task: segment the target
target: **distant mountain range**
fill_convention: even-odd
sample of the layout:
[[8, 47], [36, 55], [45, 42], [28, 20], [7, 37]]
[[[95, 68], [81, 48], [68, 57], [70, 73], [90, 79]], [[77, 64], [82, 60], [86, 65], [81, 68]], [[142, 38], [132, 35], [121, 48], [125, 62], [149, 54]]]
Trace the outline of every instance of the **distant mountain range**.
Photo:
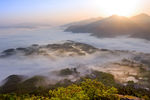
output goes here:
[[36, 23], [21, 23], [19, 24], [13, 24], [7, 25], [9, 24], [4, 25], [0, 24], [0, 29], [33, 29], [43, 27], [51, 27], [51, 25], [50, 24]]
[[68, 24], [62, 25], [66, 27], [73, 25], [84, 25], [89, 24], [96, 21], [103, 19], [102, 17], [97, 17], [99, 18], [92, 18], [84, 20], [79, 21], [77, 22], [73, 22]]
[[74, 24], [70, 24], [65, 31], [76, 33], [92, 33], [92, 35], [99, 37], [109, 37], [124, 36], [128, 36], [136, 38], [141, 38], [145, 39], [150, 40], [150, 16], [146, 14], [139, 14], [139, 15], [131, 17], [131, 18], [126, 17], [122, 16], [113, 15], [109, 17], [105, 18], [98, 18], [94, 20], [90, 21], [90, 20], [81, 21], [85, 23], [78, 22]]

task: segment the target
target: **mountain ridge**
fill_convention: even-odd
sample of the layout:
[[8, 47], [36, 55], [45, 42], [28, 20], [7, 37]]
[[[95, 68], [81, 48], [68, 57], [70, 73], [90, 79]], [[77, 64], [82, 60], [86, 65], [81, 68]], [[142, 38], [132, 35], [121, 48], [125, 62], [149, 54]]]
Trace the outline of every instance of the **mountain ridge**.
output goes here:
[[[68, 32], [79, 33], [92, 33], [92, 35], [99, 37], [113, 37], [122, 36], [126, 35], [131, 37], [138, 38], [146, 39], [150, 40], [150, 30], [148, 26], [150, 23], [146, 22], [148, 21], [143, 21], [143, 25], [140, 20], [145, 20], [145, 18], [146, 16], [146, 20], [148, 20], [150, 22], [150, 16], [145, 14], [141, 14], [130, 18], [122, 16], [113, 15], [109, 17], [98, 20], [94, 22], [82, 25], [72, 25], [68, 27], [64, 30]], [[136, 17], [137, 19], [134, 18]], [[139, 21], [136, 20], [138, 19]], [[143, 17], [144, 15], [145, 17]]]

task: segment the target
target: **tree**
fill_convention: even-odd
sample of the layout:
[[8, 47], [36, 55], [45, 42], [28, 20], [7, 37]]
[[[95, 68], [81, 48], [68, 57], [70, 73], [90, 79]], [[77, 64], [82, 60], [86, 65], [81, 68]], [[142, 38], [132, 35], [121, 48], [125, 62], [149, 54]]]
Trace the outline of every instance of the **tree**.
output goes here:
[[78, 85], [74, 85], [74, 84], [67, 87], [66, 88], [62, 87], [52, 90], [49, 91], [49, 94], [52, 100], [116, 100], [120, 98], [114, 94], [118, 93], [117, 92], [117, 89], [113, 87], [107, 87], [100, 82], [99, 82], [95, 80], [86, 79], [85, 81], [81, 82], [82, 83]]

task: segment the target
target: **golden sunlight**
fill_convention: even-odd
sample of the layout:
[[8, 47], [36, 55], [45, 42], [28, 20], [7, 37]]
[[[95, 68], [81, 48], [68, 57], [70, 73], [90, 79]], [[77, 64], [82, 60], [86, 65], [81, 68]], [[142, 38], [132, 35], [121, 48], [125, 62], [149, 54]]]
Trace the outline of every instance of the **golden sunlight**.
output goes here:
[[99, 6], [102, 12], [108, 15], [111, 15], [116, 14], [122, 16], [131, 16], [133, 14], [140, 3], [140, 0], [99, 0], [99, 4], [101, 4]]

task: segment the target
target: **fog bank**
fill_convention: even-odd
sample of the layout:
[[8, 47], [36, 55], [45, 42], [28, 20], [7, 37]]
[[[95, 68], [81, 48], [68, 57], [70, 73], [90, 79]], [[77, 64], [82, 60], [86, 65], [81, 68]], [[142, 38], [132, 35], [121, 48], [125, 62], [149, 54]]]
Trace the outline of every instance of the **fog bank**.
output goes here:
[[88, 34], [77, 33], [79, 34], [68, 32], [63, 32], [63, 29], [56, 27], [49, 27], [51, 28], [37, 29], [16, 29], [0, 30], [0, 51], [10, 48], [18, 47], [22, 46], [25, 47], [34, 44], [43, 44], [54, 43], [63, 41], [67, 40], [71, 40], [80, 42], [90, 44], [99, 48], [102, 48], [114, 50], [128, 50], [132, 51], [134, 50], [138, 52], [141, 52], [150, 53], [150, 41], [141, 39], [130, 38], [126, 37], [107, 38], [98, 38], [91, 36], [87, 33]]

